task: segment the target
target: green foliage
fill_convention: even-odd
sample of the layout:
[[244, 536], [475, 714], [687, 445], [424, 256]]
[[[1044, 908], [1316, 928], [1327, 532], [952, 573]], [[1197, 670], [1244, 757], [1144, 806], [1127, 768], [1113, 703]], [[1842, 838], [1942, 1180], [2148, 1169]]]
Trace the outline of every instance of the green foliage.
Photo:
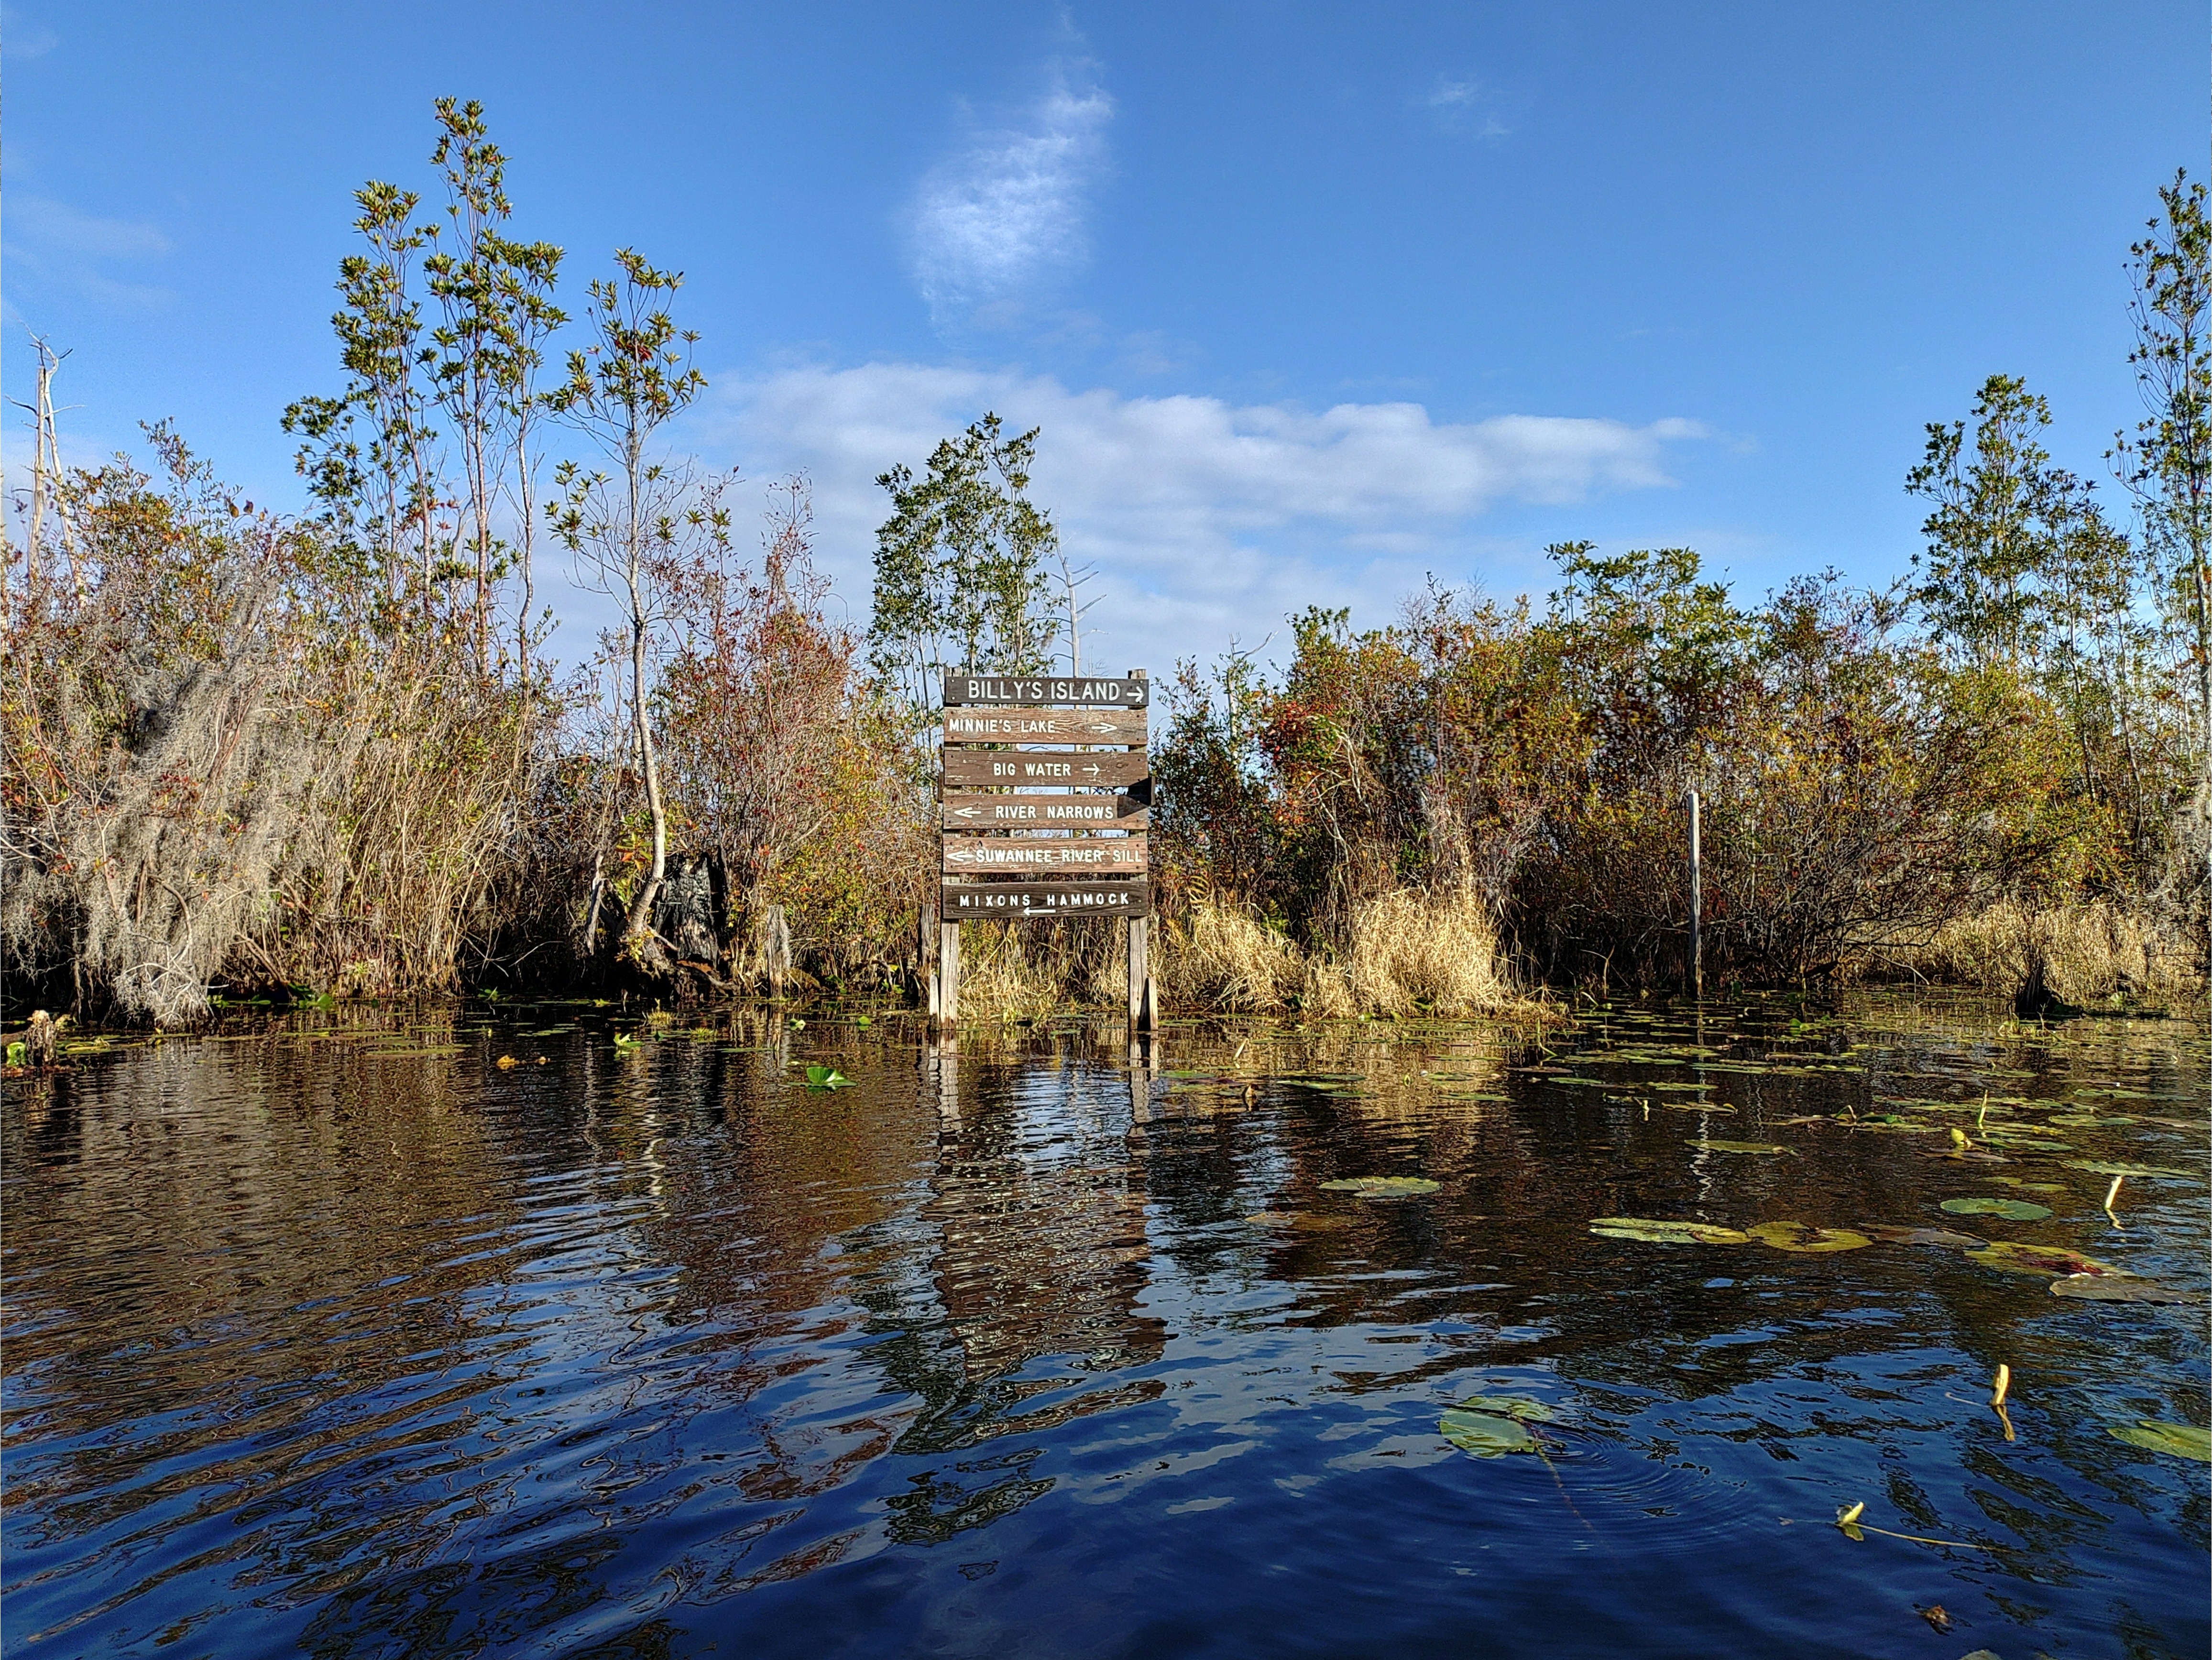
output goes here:
[[1012, 675], [1045, 669], [1054, 625], [1043, 563], [1058, 548], [1051, 518], [1027, 496], [1038, 429], [1008, 437], [997, 414], [987, 414], [957, 437], [939, 442], [920, 480], [902, 463], [875, 481], [891, 496], [893, 513], [877, 532], [871, 663], [917, 712], [934, 707], [934, 675], [946, 667], [975, 667]]

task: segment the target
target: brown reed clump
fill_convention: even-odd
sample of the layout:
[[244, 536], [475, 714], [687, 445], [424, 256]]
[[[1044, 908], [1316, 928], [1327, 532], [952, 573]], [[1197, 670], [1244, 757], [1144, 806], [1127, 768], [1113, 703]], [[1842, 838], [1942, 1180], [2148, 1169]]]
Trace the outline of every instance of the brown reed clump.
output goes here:
[[2119, 997], [2200, 996], [2205, 988], [2191, 945], [2148, 909], [2102, 901], [2031, 909], [2007, 898], [1944, 925], [1923, 945], [1882, 952], [1859, 964], [1860, 977], [1875, 980], [1910, 978], [2015, 995], [2038, 984], [2063, 1002], [2084, 1006]]
[[1188, 915], [1159, 927], [1154, 974], [1162, 998], [1171, 1006], [1239, 1013], [1274, 1013], [1296, 1006], [1304, 989], [1310, 968], [1296, 942], [1233, 903], [1206, 897], [1193, 904]]
[[1503, 1012], [1520, 1001], [1499, 966], [1497, 938], [1488, 913], [1478, 896], [1464, 890], [1434, 895], [1401, 889], [1358, 903], [1352, 910], [1346, 948], [1334, 960], [1315, 961], [1309, 968], [1304, 1005], [1309, 1012], [1334, 1018], [1364, 1013], [1397, 1016], [1422, 1012], [1448, 1016]]

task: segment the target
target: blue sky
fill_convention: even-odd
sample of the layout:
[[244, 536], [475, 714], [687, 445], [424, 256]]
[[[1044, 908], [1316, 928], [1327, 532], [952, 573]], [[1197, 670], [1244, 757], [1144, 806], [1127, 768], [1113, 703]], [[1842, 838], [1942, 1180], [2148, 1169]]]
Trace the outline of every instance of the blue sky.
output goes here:
[[[1104, 566], [1094, 661], [1151, 665], [1267, 635], [1304, 603], [1343, 604], [1376, 623], [1428, 573], [1505, 593], [1544, 587], [1546, 542], [1694, 545], [1751, 593], [1827, 564], [1875, 581], [1904, 567], [1919, 514], [1899, 488], [1929, 420], [1960, 417], [1987, 374], [2019, 373], [2053, 400], [2060, 459], [2093, 474], [2115, 428], [2135, 418], [2121, 263], [2164, 178], [2207, 163], [2206, 20], [2201, 4], [1636, 5], [147, 5], [11, 2], [0, 22], [9, 119], [0, 237], [7, 391], [27, 392], [26, 325], [68, 348], [66, 439], [80, 455], [131, 443], [137, 420], [170, 416], [222, 471], [266, 502], [299, 502], [277, 413], [290, 398], [338, 384], [327, 319], [354, 187], [370, 175], [428, 190], [432, 97], [480, 97], [511, 163], [518, 231], [565, 245], [573, 287], [623, 244], [689, 274], [680, 306], [714, 385], [682, 441], [759, 482], [804, 467], [817, 485], [820, 562], [862, 616], [878, 472], [988, 408], [1044, 429], [1036, 489], [1075, 554]], [[589, 607], [570, 595], [569, 650], [582, 650]]]

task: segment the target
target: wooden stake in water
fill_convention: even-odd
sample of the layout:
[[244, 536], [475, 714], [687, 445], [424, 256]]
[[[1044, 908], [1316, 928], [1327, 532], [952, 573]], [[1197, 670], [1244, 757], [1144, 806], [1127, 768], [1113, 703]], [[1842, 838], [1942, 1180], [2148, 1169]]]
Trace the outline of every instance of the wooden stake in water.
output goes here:
[[1693, 997], [1702, 999], [1702, 947], [1701, 934], [1702, 898], [1700, 834], [1700, 800], [1698, 792], [1692, 788], [1688, 794], [1688, 926], [1690, 982]]
[[939, 925], [939, 1004], [940, 1020], [949, 1025], [958, 1018], [960, 923], [953, 921], [942, 921]]

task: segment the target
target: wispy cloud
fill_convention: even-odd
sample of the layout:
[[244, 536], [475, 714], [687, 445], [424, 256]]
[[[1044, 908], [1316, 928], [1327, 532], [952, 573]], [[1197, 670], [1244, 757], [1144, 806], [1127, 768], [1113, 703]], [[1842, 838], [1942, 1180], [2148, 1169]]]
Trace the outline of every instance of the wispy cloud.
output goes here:
[[1349, 605], [1375, 623], [1431, 569], [1464, 577], [1483, 514], [1504, 502], [1572, 503], [1607, 492], [1668, 487], [1668, 447], [1705, 435], [1699, 424], [1677, 418], [1638, 426], [1604, 419], [1508, 415], [1471, 423], [1438, 423], [1418, 403], [1345, 404], [1318, 412], [1288, 404], [1235, 404], [1205, 396], [1131, 397], [1107, 389], [1073, 391], [1051, 378], [906, 362], [850, 368], [794, 368], [745, 383], [723, 407], [737, 455], [756, 477], [802, 466], [814, 477], [823, 562], [857, 612], [865, 613], [873, 530], [886, 508], [872, 479], [893, 460], [920, 464], [937, 441], [990, 408], [1017, 425], [1043, 427], [1033, 490], [1053, 511], [1069, 552], [1101, 566], [1100, 650], [1136, 662], [1214, 653], [1233, 635], [1255, 642], [1308, 604]]
[[172, 251], [170, 239], [151, 222], [100, 216], [47, 197], [18, 192], [11, 194], [4, 222], [6, 257], [20, 270], [43, 280], [70, 284], [80, 292], [122, 304], [146, 305], [167, 298], [166, 289], [118, 279], [105, 268], [113, 262], [156, 259]]
[[1510, 132], [1499, 97], [1479, 81], [1442, 76], [1420, 100], [1443, 130], [1455, 134], [1485, 138], [1507, 137]]
[[0, 4], [0, 55], [18, 59], [33, 58], [45, 55], [59, 44], [59, 37], [52, 29], [29, 21], [14, 6]]
[[1106, 162], [1106, 138], [1115, 105], [1087, 63], [1059, 66], [1044, 94], [1012, 125], [976, 132], [958, 154], [933, 170], [921, 181], [911, 212], [911, 235], [916, 279], [934, 319], [943, 327], [987, 307], [1023, 299], [1041, 282], [1081, 266], [1089, 255], [1086, 207], [1091, 187]]

